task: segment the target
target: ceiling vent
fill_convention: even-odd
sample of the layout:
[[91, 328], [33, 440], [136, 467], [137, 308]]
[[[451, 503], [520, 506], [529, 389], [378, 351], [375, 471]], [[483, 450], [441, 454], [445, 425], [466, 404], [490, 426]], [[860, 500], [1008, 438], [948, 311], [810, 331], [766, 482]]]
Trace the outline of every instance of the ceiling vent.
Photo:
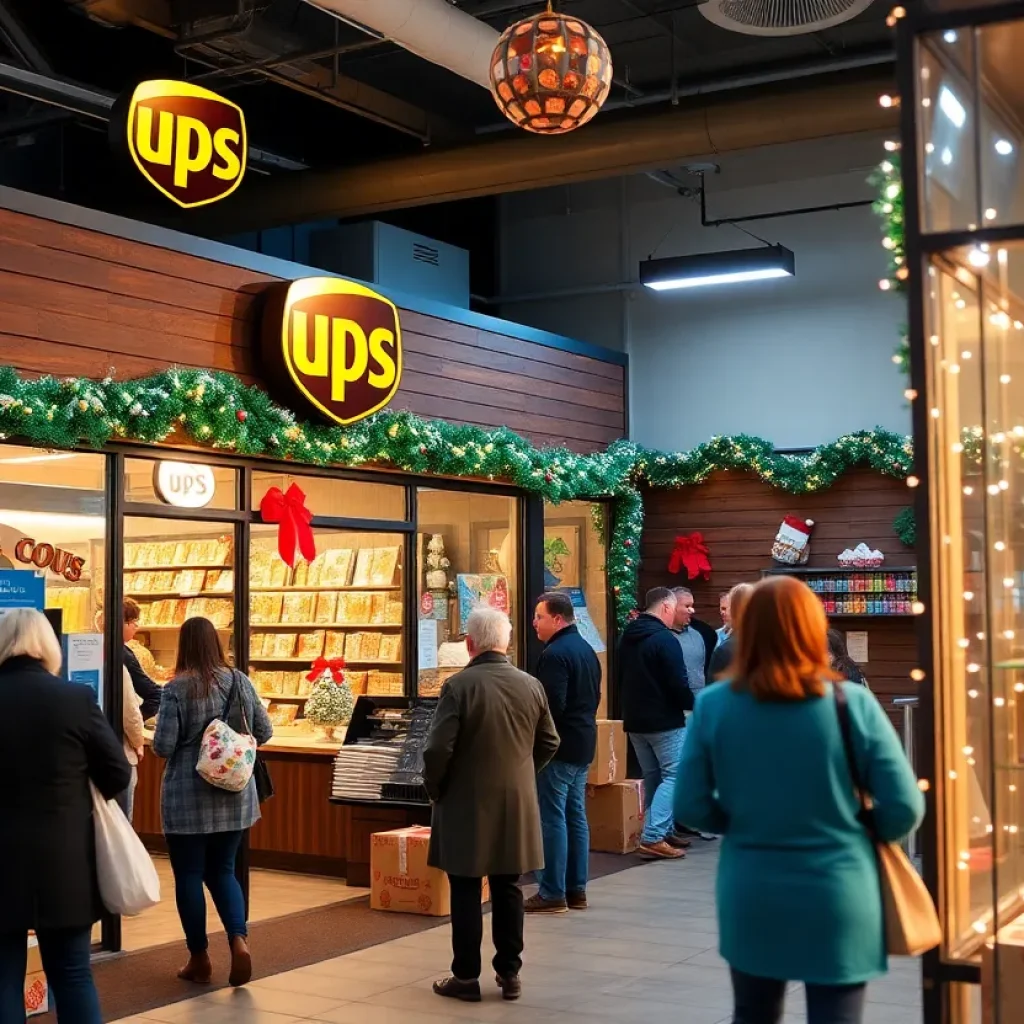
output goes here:
[[435, 247], [419, 243], [413, 243], [413, 259], [416, 261], [429, 264], [438, 267], [440, 264], [439, 260], [440, 256], [439, 250]]
[[724, 29], [741, 34], [760, 36], [793, 36], [813, 33], [838, 25], [855, 17], [867, 9], [874, 0], [709, 0], [698, 8], [706, 19]]

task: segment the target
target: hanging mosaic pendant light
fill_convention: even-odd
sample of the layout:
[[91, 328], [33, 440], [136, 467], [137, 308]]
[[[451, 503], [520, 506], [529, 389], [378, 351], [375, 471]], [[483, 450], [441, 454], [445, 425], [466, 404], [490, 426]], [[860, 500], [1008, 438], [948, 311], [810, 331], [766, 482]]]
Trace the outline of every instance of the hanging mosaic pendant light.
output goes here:
[[525, 130], [541, 134], [559, 134], [571, 131], [587, 123], [600, 109], [610, 90], [613, 72], [610, 52], [603, 38], [588, 24], [575, 17], [553, 12], [549, 1], [547, 12], [514, 23], [503, 32], [493, 54], [490, 73], [491, 91], [498, 106], [512, 122]]

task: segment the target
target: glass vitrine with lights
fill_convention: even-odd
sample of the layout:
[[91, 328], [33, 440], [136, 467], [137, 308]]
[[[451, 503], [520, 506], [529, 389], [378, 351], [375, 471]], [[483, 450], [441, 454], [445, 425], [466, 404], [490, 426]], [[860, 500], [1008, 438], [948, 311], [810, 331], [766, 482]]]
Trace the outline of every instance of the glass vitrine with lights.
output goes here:
[[1001, 7], [945, 2], [912, 13], [901, 25], [902, 160], [906, 238], [904, 281], [908, 284], [915, 439], [919, 535], [921, 545], [922, 657], [915, 674], [923, 683], [930, 803], [924, 870], [938, 901], [944, 927], [943, 946], [925, 961], [925, 1018], [938, 1024], [1006, 1024], [1020, 1020], [1024, 1001], [1024, 161], [1020, 156], [1024, 139], [1024, 12], [1019, 4]]

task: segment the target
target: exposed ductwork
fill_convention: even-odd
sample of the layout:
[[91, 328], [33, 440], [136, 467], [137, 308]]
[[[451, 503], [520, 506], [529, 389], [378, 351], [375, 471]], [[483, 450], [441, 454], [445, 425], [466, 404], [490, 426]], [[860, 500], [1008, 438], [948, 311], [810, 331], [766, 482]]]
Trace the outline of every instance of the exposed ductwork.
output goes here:
[[489, 87], [489, 61], [499, 38], [499, 33], [480, 20], [452, 6], [445, 0], [306, 0], [311, 4], [359, 27], [368, 28], [422, 58], [446, 68], [466, 79], [484, 87]]
[[532, 136], [517, 134], [490, 142], [329, 171], [312, 171], [285, 178], [252, 183], [195, 219], [197, 230], [217, 238], [253, 229], [336, 217], [345, 218], [422, 205], [655, 170], [697, 158], [710, 152], [727, 152], [856, 132], [893, 130], [897, 120], [894, 110], [878, 106], [878, 93], [893, 86], [890, 73], [852, 75], [846, 71], [843, 81], [823, 79], [811, 90], [797, 91], [792, 85], [752, 90], [656, 114], [598, 121], [583, 131], [560, 137], [555, 148]]

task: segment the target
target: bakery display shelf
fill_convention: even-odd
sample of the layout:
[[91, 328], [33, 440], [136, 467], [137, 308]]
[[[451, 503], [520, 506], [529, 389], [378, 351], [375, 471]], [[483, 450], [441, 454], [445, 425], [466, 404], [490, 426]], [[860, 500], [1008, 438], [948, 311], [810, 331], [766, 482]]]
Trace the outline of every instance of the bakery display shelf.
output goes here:
[[[291, 665], [312, 665], [314, 657], [268, 657], [261, 655], [249, 658], [249, 665], [260, 665], [271, 662], [275, 665], [286, 662]], [[376, 665], [401, 666], [402, 662], [383, 662], [371, 657], [345, 657], [345, 666], [358, 665]], [[322, 656], [317, 653], [316, 657]]]
[[345, 623], [281, 623], [267, 623], [251, 621], [250, 625], [251, 631], [258, 631], [277, 630], [282, 631], [303, 629], [308, 630], [355, 630], [402, 629], [403, 625], [399, 623], [363, 623], [359, 624]]
[[250, 593], [308, 593], [331, 592], [394, 591], [402, 591], [402, 585], [371, 585], [350, 585], [344, 586], [332, 585], [324, 586], [320, 585], [314, 586], [256, 586], [250, 587]]
[[127, 573], [136, 572], [173, 571], [205, 570], [232, 569], [234, 565], [230, 562], [179, 565], [177, 564], [158, 564], [142, 566], [125, 566], [123, 571]]
[[203, 590], [201, 591], [126, 591], [124, 596], [136, 599], [154, 599], [177, 598], [186, 599], [202, 597], [222, 598], [233, 601], [234, 595], [233, 591], [217, 591]]
[[310, 699], [310, 695], [290, 695], [274, 693], [263, 691], [258, 691], [259, 698], [280, 702], [305, 702]]
[[[139, 624], [139, 630], [143, 632], [175, 632], [180, 631], [182, 625], [151, 625]], [[233, 632], [234, 626], [227, 627], [216, 627], [217, 633], [229, 634]]]

